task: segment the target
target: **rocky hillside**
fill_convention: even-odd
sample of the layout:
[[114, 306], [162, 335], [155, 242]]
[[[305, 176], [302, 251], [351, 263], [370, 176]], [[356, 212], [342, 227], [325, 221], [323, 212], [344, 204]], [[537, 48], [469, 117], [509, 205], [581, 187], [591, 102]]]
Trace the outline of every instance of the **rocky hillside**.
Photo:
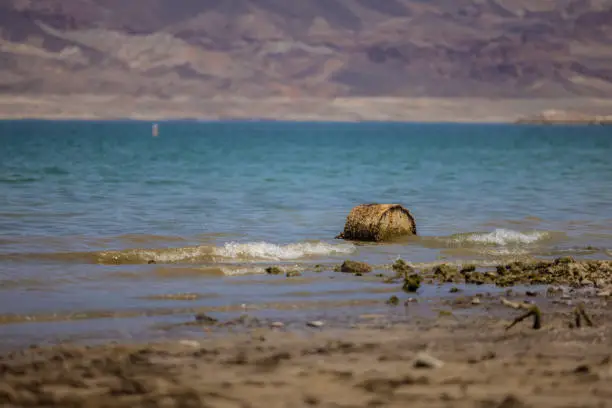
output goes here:
[[135, 96], [175, 97], [180, 94], [208, 98], [218, 96], [263, 97], [268, 96], [313, 97], [352, 96], [428, 96], [535, 97], [612, 96], [612, 0], [127, 0], [0, 0], [0, 92], [6, 94], [117, 94]]

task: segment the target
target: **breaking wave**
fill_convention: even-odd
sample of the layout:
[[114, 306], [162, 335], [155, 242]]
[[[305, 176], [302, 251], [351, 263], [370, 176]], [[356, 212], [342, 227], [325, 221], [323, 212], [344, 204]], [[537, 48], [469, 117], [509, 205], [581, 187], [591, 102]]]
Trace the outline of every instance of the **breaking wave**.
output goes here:
[[291, 260], [314, 256], [322, 256], [346, 254], [352, 253], [355, 249], [355, 246], [351, 244], [336, 244], [334, 245], [323, 242], [307, 243], [299, 243], [284, 245], [278, 245], [265, 242], [255, 242], [253, 243], [227, 243], [222, 247], [217, 247], [213, 250], [215, 255], [226, 258], [247, 260], [252, 259], [281, 261], [286, 260]]
[[331, 244], [323, 242], [308, 242], [279, 245], [266, 242], [241, 243], [231, 242], [220, 246], [197, 246], [154, 249], [133, 249], [87, 252], [18, 253], [0, 255], [0, 258], [8, 260], [51, 260], [67, 262], [84, 262], [110, 265], [158, 263], [162, 264], [185, 263], [214, 263], [268, 261], [283, 261], [296, 260], [311, 257], [321, 257], [339, 255], [352, 253], [356, 247], [349, 243]]
[[449, 239], [450, 242], [456, 244], [468, 244], [500, 246], [523, 245], [533, 244], [546, 239], [550, 238], [550, 233], [538, 231], [526, 232], [525, 233], [506, 229], [497, 229], [488, 233], [478, 233], [462, 234], [454, 236]]
[[153, 261], [157, 263], [200, 262], [247, 261], [278, 261], [295, 260], [308, 257], [326, 256], [352, 253], [356, 247], [351, 244], [331, 244], [323, 242], [303, 243], [296, 243], [284, 245], [279, 245], [266, 242], [257, 242], [243, 243], [231, 242], [219, 247], [211, 246], [206, 246], [145, 250], [140, 249], [101, 253], [100, 259], [121, 263], [131, 263], [135, 261], [146, 262]]

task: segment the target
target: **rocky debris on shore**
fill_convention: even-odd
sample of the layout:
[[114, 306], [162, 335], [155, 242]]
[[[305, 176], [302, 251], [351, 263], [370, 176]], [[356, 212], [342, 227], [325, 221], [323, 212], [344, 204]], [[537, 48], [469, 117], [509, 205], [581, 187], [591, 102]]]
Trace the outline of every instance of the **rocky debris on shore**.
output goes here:
[[547, 260], [529, 261], [519, 261], [498, 265], [495, 271], [478, 271], [472, 267], [460, 269], [452, 265], [442, 264], [421, 273], [426, 283], [462, 283], [479, 285], [484, 284], [494, 284], [500, 287], [508, 287], [521, 284], [530, 285], [541, 285], [562, 284], [576, 287], [587, 286], [604, 286], [612, 284], [612, 261], [594, 260], [577, 261], [570, 257], [564, 257], [551, 261]]
[[294, 270], [291, 270], [286, 272], [286, 277], [288, 278], [297, 277], [301, 277], [302, 275], [302, 273], [298, 271]]
[[345, 226], [343, 232], [335, 238], [340, 239], [358, 241], [383, 242], [399, 237], [413, 235], [417, 234], [416, 224], [414, 219], [409, 210], [398, 204], [363, 204], [353, 208], [347, 217]]
[[279, 275], [283, 274], [283, 270], [279, 267], [275, 266], [273, 266], [265, 269], [266, 273], [270, 275]]
[[404, 282], [402, 287], [403, 291], [404, 291], [408, 293], [412, 293], [417, 292], [421, 285], [422, 279], [421, 275], [417, 274], [418, 273], [414, 273], [404, 278]]
[[386, 301], [386, 304], [393, 306], [395, 306], [399, 305], [400, 300], [399, 299], [397, 296], [393, 295]]
[[404, 278], [415, 272], [414, 268], [406, 263], [403, 259], [398, 259], [392, 266], [393, 271], [395, 272], [398, 277], [402, 277]]

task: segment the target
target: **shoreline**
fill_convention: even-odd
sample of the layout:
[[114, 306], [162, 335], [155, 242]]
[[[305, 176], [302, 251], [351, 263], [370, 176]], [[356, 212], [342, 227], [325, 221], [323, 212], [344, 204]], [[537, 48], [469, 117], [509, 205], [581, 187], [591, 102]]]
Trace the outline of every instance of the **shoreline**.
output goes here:
[[[423, 317], [413, 305], [392, 307], [387, 314], [362, 315], [359, 323], [350, 328], [338, 329], [322, 324], [295, 330], [280, 324], [245, 326], [245, 330], [218, 336], [208, 332], [209, 322], [200, 321], [201, 332], [175, 341], [153, 342], [124, 341], [91, 345], [65, 344], [49, 347], [32, 347], [0, 354], [3, 380], [0, 384], [0, 402], [9, 406], [113, 406], [117, 407], [160, 406], [252, 406], [322, 406], [406, 406], [428, 407], [435, 406], [547, 407], [580, 405], [586, 407], [599, 407], [612, 396], [609, 389], [612, 371], [608, 338], [612, 334], [611, 313], [606, 300], [584, 298], [578, 293], [570, 302], [535, 297], [530, 301], [542, 310], [542, 327], [535, 329], [530, 320], [508, 327], [522, 312], [502, 305], [504, 297], [483, 294], [478, 305], [464, 306], [479, 311], [475, 313], [461, 313], [462, 307], [455, 305], [452, 311], [441, 310], [437, 317]], [[585, 304], [588, 318], [577, 327], [575, 303]], [[521, 302], [522, 295], [510, 295], [513, 302]], [[391, 321], [393, 316], [404, 316], [397, 322]]]
[[[199, 313], [181, 323], [171, 324], [166, 340], [124, 339], [118, 341], [80, 337], [49, 346], [33, 345], [0, 352], [0, 368], [4, 377], [0, 384], [0, 403], [4, 406], [170, 407], [179, 406], [314, 406], [329, 407], [349, 404], [356, 407], [444, 406], [531, 407], [576, 406], [599, 407], [612, 397], [609, 386], [612, 375], [609, 341], [612, 331], [609, 287], [612, 283], [612, 261], [576, 261], [566, 257], [554, 261], [514, 262], [497, 269], [499, 278], [517, 276], [495, 293], [481, 278], [493, 276], [464, 265], [461, 269], [441, 265], [421, 274], [425, 280], [444, 288], [445, 295], [422, 299], [408, 290], [398, 297], [382, 293], [376, 304], [348, 305], [348, 318], [310, 320], [317, 315], [309, 313], [281, 321], [257, 316], [257, 312], [244, 310], [239, 316]], [[393, 266], [394, 285], [413, 277], [409, 264], [397, 261]], [[552, 278], [544, 288], [533, 269]], [[473, 273], [461, 290], [458, 281]]]
[[612, 100], [604, 98], [528, 99], [460, 98], [432, 98], [358, 97], [326, 99], [322, 98], [303, 98], [299, 99], [280, 97], [256, 99], [236, 97], [229, 98], [225, 97], [202, 98], [178, 95], [168, 99], [149, 97], [129, 97], [114, 95], [46, 95], [40, 96], [0, 95], [0, 120], [95, 121], [214, 121], [328, 122], [465, 123], [499, 124], [522, 123], [565, 123], [568, 115], [543, 121], [540, 116], [547, 112], [583, 112], [578, 119], [571, 119], [578, 124], [591, 124], [593, 117], [606, 117], [612, 110]]

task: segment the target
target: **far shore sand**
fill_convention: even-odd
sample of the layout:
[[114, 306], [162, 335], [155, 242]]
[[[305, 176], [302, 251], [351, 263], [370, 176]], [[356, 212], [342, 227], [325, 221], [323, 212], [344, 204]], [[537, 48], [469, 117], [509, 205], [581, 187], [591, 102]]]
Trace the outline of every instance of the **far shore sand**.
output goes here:
[[586, 117], [612, 114], [612, 100], [587, 98], [531, 99], [447, 98], [398, 98], [388, 97], [323, 99], [315, 98], [294, 99], [281, 97], [257, 99], [237, 97], [230, 98], [226, 97], [201, 98], [190, 96], [177, 96], [167, 99], [151, 97], [133, 97], [106, 95], [46, 95], [42, 96], [18, 95], [0, 95], [0, 119], [97, 120], [114, 120], [127, 119], [151, 121], [172, 120], [270, 120], [293, 121], [338, 121], [347, 122], [370, 121], [483, 123], [512, 123], [537, 116], [542, 112], [551, 110], [577, 112]]

